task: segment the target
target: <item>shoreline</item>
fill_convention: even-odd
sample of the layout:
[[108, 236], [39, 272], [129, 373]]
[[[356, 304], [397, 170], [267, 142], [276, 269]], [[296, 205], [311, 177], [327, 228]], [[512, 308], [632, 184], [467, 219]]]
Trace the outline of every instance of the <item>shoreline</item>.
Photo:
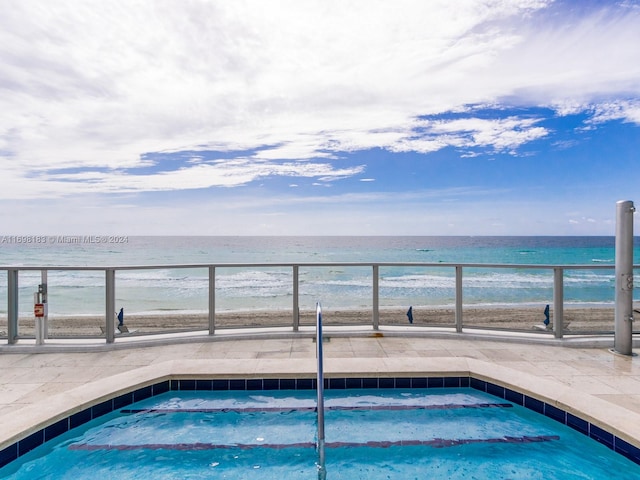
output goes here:
[[[544, 330], [544, 306], [490, 306], [485, 305], [463, 307], [463, 327], [468, 328], [480, 328], [531, 331]], [[131, 333], [140, 334], [195, 330], [208, 330], [208, 313], [177, 313], [159, 312], [151, 314], [125, 314], [124, 323]], [[585, 306], [564, 306], [564, 323], [567, 332], [613, 332], [615, 320], [615, 305]], [[257, 310], [225, 312], [215, 312], [215, 329], [234, 328], [280, 327], [293, 326], [293, 314], [290, 310]], [[105, 316], [89, 315], [50, 316], [48, 320], [49, 336], [104, 336]], [[371, 308], [333, 309], [324, 307], [323, 312], [323, 323], [327, 326], [339, 326], [372, 325], [372, 312]], [[413, 307], [413, 326], [455, 327], [455, 307]], [[379, 325], [410, 326], [406, 307], [380, 307]], [[19, 318], [19, 331], [22, 336], [34, 335], [34, 318]], [[299, 317], [300, 326], [315, 326], [315, 310], [300, 310]], [[7, 322], [6, 317], [0, 318], [0, 336], [6, 336]], [[553, 309], [551, 304], [550, 319], [553, 324]], [[118, 323], [114, 318], [114, 326]]]
[[[463, 311], [488, 310], [537, 310], [543, 311], [546, 304], [538, 302], [527, 302], [523, 303], [497, 303], [463, 304]], [[200, 309], [193, 310], [177, 309], [167, 309], [148, 311], [127, 312], [125, 308], [125, 317], [138, 317], [193, 316], [208, 316], [208, 311]], [[269, 313], [275, 315], [292, 316], [291, 306], [285, 307], [263, 308], [247, 308], [223, 310], [216, 310], [216, 316], [245, 315]], [[606, 309], [615, 307], [615, 302], [578, 302], [574, 303], [564, 302], [564, 310], [589, 309]], [[57, 314], [49, 314], [50, 319], [104, 318], [103, 313], [71, 313]], [[323, 311], [350, 312], [372, 312], [372, 306], [366, 306], [347, 307], [341, 306], [328, 308], [323, 305]], [[456, 309], [454, 304], [413, 305], [414, 311], [419, 310], [447, 311]], [[410, 304], [399, 306], [379, 306], [379, 312], [407, 309]], [[20, 320], [33, 318], [30, 314], [19, 313]], [[0, 312], [0, 322], [6, 322], [7, 312]], [[301, 308], [299, 312], [315, 312], [315, 307], [306, 309]], [[640, 310], [640, 302], [633, 307]], [[550, 308], [553, 312], [553, 303], [549, 302]]]

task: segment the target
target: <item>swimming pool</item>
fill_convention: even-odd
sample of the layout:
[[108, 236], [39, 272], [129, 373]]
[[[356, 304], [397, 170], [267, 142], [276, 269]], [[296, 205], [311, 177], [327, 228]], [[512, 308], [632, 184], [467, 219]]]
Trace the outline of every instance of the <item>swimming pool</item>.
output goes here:
[[[471, 387], [474, 381], [452, 388], [345, 388], [348, 382], [337, 382], [342, 388], [326, 390], [326, 463], [327, 479], [443, 478], [511, 479], [626, 478], [640, 477], [640, 466], [580, 433], [580, 424], [572, 419], [569, 427], [524, 407], [525, 401], [510, 401]], [[195, 478], [235, 478], [288, 479], [317, 478], [315, 390], [302, 388], [297, 390], [193, 391], [167, 391], [114, 409], [43, 444], [0, 470], [0, 477], [9, 479], [40, 478], [140, 478], [140, 474], [153, 479]], [[308, 379], [300, 385], [313, 386]]]

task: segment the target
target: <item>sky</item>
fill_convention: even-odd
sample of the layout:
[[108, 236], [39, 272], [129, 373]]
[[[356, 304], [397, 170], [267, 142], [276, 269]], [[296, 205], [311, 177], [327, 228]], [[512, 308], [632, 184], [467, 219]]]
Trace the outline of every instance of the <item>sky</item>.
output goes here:
[[0, 0], [0, 235], [614, 235], [617, 200], [640, 200], [640, 0], [246, 0]]

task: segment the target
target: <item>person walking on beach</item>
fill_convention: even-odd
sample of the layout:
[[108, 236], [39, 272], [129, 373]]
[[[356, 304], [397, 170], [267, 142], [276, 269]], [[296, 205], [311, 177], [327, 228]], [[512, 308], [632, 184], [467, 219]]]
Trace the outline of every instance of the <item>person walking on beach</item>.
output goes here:
[[121, 308], [117, 316], [118, 320], [118, 329], [123, 326], [124, 317], [123, 308]]

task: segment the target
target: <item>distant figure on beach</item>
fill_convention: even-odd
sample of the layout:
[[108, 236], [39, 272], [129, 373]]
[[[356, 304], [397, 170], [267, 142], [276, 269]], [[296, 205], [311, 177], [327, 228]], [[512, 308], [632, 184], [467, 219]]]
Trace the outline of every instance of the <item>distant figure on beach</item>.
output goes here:
[[123, 325], [124, 317], [123, 308], [121, 308], [117, 316], [118, 320], [118, 328], [122, 327]]
[[550, 308], [549, 310], [549, 305], [547, 304], [544, 311], [545, 319], [543, 323], [548, 327], [550, 323], [550, 318], [549, 314]]
[[406, 314], [408, 318], [409, 323], [412, 324], [413, 324], [413, 317], [412, 310], [412, 306], [410, 306]]

